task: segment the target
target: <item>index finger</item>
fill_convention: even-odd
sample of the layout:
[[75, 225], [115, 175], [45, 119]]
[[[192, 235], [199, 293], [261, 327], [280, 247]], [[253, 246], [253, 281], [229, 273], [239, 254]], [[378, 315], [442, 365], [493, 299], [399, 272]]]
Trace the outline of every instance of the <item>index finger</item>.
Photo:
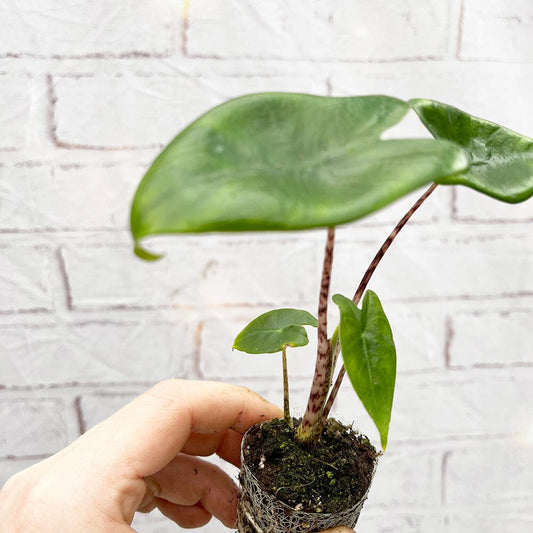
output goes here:
[[114, 466], [121, 465], [136, 477], [141, 478], [156, 473], [167, 464], [181, 451], [191, 432], [200, 433], [220, 433], [230, 428], [242, 434], [255, 423], [281, 416], [281, 410], [247, 388], [216, 382], [196, 382], [176, 379], [161, 382], [131, 402], [105, 421], [88, 432], [84, 437], [105, 445], [105, 454]]

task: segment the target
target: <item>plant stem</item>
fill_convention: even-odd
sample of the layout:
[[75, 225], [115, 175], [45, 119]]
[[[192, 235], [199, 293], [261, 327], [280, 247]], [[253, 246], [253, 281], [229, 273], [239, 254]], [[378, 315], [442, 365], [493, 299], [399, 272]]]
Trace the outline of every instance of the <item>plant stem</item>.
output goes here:
[[[340, 369], [327, 401], [322, 414], [322, 423], [325, 424], [338, 393], [343, 379], [346, 372], [345, 366], [343, 364]], [[339, 346], [339, 344], [336, 345]]]
[[370, 280], [381, 260], [398, 234], [407, 223], [412, 216], [436, 188], [437, 184], [433, 183], [415, 203], [397, 224], [393, 230], [386, 239], [370, 264], [361, 281], [356, 291], [352, 300], [357, 306]]
[[[366, 271], [352, 299], [356, 306], [358, 304], [370, 280], [381, 260], [398, 234], [418, 209], [437, 187], [437, 183], [433, 183], [413, 205], [397, 224], [393, 230], [386, 239], [373, 259]], [[344, 365], [342, 365], [336, 380], [332, 388], [328, 399], [322, 413], [322, 424], [324, 424], [336, 398], [346, 371]], [[338, 340], [335, 347], [333, 359], [336, 361], [340, 350], [340, 344]]]
[[313, 382], [306, 410], [297, 433], [299, 439], [303, 441], [311, 441], [318, 437], [321, 431], [320, 422], [322, 413], [330, 386], [333, 369], [333, 362], [331, 346], [327, 334], [327, 311], [334, 245], [334, 227], [328, 229], [324, 258], [318, 309], [318, 337], [317, 354]]
[[289, 396], [288, 374], [287, 365], [286, 346], [282, 346], [282, 355], [283, 377], [283, 385], [284, 407], [284, 419], [287, 424], [292, 428], [292, 419], [290, 415]]

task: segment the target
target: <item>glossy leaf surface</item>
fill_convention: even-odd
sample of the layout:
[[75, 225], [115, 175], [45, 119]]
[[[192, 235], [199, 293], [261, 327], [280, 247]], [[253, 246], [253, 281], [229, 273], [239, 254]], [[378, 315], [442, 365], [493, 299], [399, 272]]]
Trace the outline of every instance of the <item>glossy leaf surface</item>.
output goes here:
[[440, 178], [436, 182], [444, 184], [459, 184], [468, 186], [488, 195], [503, 201], [514, 203], [526, 200], [533, 195], [533, 139], [521, 135], [491, 122], [470, 115], [454, 107], [430, 100], [417, 99], [409, 101], [412, 107], [435, 138], [455, 142], [465, 150], [470, 160], [470, 169], [457, 175]]
[[386, 449], [394, 394], [396, 371], [396, 351], [390, 326], [377, 295], [371, 291], [366, 291], [360, 310], [350, 299], [339, 294], [333, 295], [333, 300], [339, 308], [341, 317], [339, 330], [341, 350], [346, 370], [353, 387], [375, 424], [380, 434], [382, 448]]
[[467, 164], [465, 156], [457, 146], [446, 142], [427, 139], [380, 140], [380, 134], [401, 120], [410, 107], [404, 101], [384, 96], [367, 96], [339, 98], [287, 93], [262, 93], [233, 99], [209, 111], [180, 133], [161, 153], [146, 173], [135, 195], [131, 213], [131, 230], [141, 255], [140, 240], [146, 236], [182, 232], [291, 230], [337, 225], [362, 217], [386, 205], [417, 188], [435, 180], [464, 170]]
[[251, 354], [262, 354], [280, 352], [284, 346], [305, 346], [309, 343], [304, 325], [317, 327], [318, 323], [316, 318], [306, 311], [294, 309], [278, 309], [262, 314], [247, 325], [235, 339], [233, 348]]

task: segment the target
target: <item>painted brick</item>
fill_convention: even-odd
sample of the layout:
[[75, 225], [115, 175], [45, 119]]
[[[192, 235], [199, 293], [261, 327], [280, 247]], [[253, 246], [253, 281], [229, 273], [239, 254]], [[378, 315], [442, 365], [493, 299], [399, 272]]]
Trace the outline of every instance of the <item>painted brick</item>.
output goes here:
[[493, 440], [482, 445], [471, 449], [456, 450], [451, 453], [446, 461], [445, 482], [445, 499], [446, 505], [452, 508], [464, 508], [489, 507], [493, 513], [500, 512], [512, 514], [513, 510], [533, 510], [533, 454], [531, 450], [531, 442], [520, 443], [512, 440]]
[[429, 532], [436, 533], [447, 533], [445, 526], [445, 521], [443, 517], [437, 513], [431, 514], [425, 514], [421, 513], [417, 510], [412, 511], [407, 510], [402, 513], [395, 513], [390, 510], [376, 512], [366, 508], [370, 502], [366, 503], [357, 525], [358, 530], [370, 533], [425, 533]]
[[131, 401], [143, 391], [139, 391], [137, 394], [133, 393], [109, 393], [103, 392], [85, 395], [80, 398], [79, 404], [81, 412], [84, 432], [112, 415], [121, 408]]
[[531, 530], [533, 523], [533, 518], [530, 512], [520, 513], [511, 512], [507, 513], [495, 513], [490, 509], [485, 508], [473, 512], [465, 511], [460, 514], [456, 513], [452, 513], [448, 518], [449, 530], [450, 533], [494, 532], [495, 533], [502, 531], [509, 533], [525, 533]]
[[[525, 64], [435, 62], [402, 62], [398, 63], [359, 64], [333, 71], [330, 78], [332, 95], [386, 94], [407, 100], [417, 97], [434, 99], [455, 106], [472, 114], [495, 122], [533, 138], [533, 132], [530, 118], [533, 113], [533, 102], [528, 96], [533, 90], [533, 64]], [[416, 137], [429, 136], [414, 114], [410, 113], [407, 119], [393, 130], [397, 135], [402, 134]]]
[[446, 323], [442, 306], [436, 305], [431, 306], [420, 304], [392, 304], [383, 305], [392, 329], [397, 353], [397, 372], [425, 371], [433, 369], [443, 368], [445, 361]]
[[388, 512], [395, 508], [423, 508], [430, 509], [439, 507], [441, 499], [441, 483], [442, 453], [438, 451], [429, 451], [410, 448], [409, 451], [386, 453], [380, 458], [378, 467], [372, 484], [368, 503], [364, 505], [369, 509], [374, 509], [378, 507], [385, 508]]
[[[233, 341], [237, 335], [250, 321], [269, 309], [250, 310], [242, 319], [226, 320], [222, 316], [216, 320], [206, 321], [203, 326], [202, 333], [200, 359], [200, 371], [202, 376], [209, 379], [243, 379], [251, 377], [259, 377], [271, 379], [276, 383], [281, 383], [282, 378], [281, 359], [281, 354], [266, 354], [254, 355], [232, 350]], [[290, 378], [306, 378], [311, 379], [315, 361], [316, 353], [315, 328], [307, 328], [310, 344], [307, 346], [288, 350], [288, 365]], [[306, 309], [310, 312], [314, 313], [314, 309]]]
[[45, 247], [19, 246], [15, 247], [0, 247], [0, 313], [39, 311], [51, 311], [53, 308], [49, 278], [51, 265], [50, 250]]
[[[16, 150], [25, 147], [28, 131], [30, 111], [29, 81], [26, 77], [14, 74], [0, 73], [0, 102], [4, 102], [0, 109], [0, 151], [5, 150]], [[0, 7], [0, 14], [3, 8]]]
[[194, 336], [186, 322], [180, 321], [177, 325], [140, 320], [134, 323], [100, 322], [89, 322], [56, 326], [21, 326], [5, 327], [0, 330], [0, 352], [3, 356], [0, 384], [8, 386], [72, 383], [137, 382], [154, 381], [174, 376], [185, 376], [192, 362]]
[[[426, 189], [422, 188], [402, 198], [380, 210], [364, 218], [357, 222], [358, 225], [371, 226], [381, 225], [393, 228], [413, 205], [423, 193]], [[448, 190], [441, 188], [429, 198], [424, 203], [417, 211], [408, 224], [427, 224], [434, 223], [442, 219], [446, 220], [449, 218], [452, 204]]]
[[[334, 60], [347, 61], [442, 57], [447, 49], [447, 36], [449, 32], [449, 2], [431, 0], [415, 8], [412, 3], [405, 0], [379, 1], [366, 0], [355, 3], [348, 0], [326, 3], [316, 0], [294, 0], [289, 4], [280, 0], [265, 2], [254, 0], [243, 3], [236, 0], [221, 3], [214, 0], [191, 2], [187, 46], [187, 51], [191, 56], [225, 58], [256, 58]], [[215, 25], [214, 21], [225, 21]]]
[[405, 377], [399, 380], [395, 407], [396, 411], [391, 424], [391, 438], [416, 439], [439, 438], [455, 435], [489, 435], [507, 433], [513, 434], [522, 432], [530, 419], [527, 406], [533, 395], [533, 372], [528, 369], [512, 374], [481, 375], [469, 378], [462, 377], [455, 380], [443, 381], [420, 378], [411, 380]]
[[172, 52], [176, 45], [176, 33], [183, 2], [166, 0], [149, 3], [133, 0], [127, 0], [109, 8], [109, 4], [103, 0], [84, 1], [69, 4], [56, 0], [47, 0], [43, 3], [36, 0], [30, 0], [21, 4], [15, 0], [5, 0], [0, 6], [0, 18], [4, 24], [4, 30], [0, 36], [0, 55], [17, 56], [23, 54], [29, 54], [35, 56], [68, 56], [112, 56], [167, 55]]
[[0, 167], [0, 228], [10, 231], [54, 231], [80, 229], [87, 230], [108, 229], [126, 229], [129, 225], [129, 204], [125, 199], [132, 198], [136, 187], [143, 173], [142, 166], [113, 165], [111, 166], [59, 166], [55, 168], [44, 166], [22, 167]]
[[0, 437], [0, 457], [16, 456], [21, 457], [35, 455], [51, 454], [64, 447], [68, 443], [65, 406], [60, 399], [33, 399], [5, 399], [0, 402], [0, 426], [2, 430]]
[[531, 326], [533, 322], [533, 310], [519, 310], [506, 312], [488, 311], [483, 311], [467, 313], [462, 312], [452, 317], [453, 331], [449, 348], [449, 362], [450, 366], [465, 367], [479, 365], [533, 364], [533, 352], [531, 348]]
[[460, 53], [461, 59], [472, 60], [492, 60], [514, 62], [533, 61], [533, 5], [527, 0], [511, 0], [503, 3], [496, 0], [469, 0], [464, 3], [463, 25], [461, 34]]
[[[430, 374], [402, 375], [397, 377], [394, 405], [389, 440], [391, 442], [436, 440], [457, 437], [474, 437], [507, 434], [522, 434], [530, 430], [531, 422], [530, 406], [533, 399], [533, 368], [523, 368], [515, 371], [491, 371], [485, 370], [474, 373], [450, 373], [442, 376]], [[377, 443], [375, 430], [367, 415], [362, 411], [348, 383], [342, 389], [336, 408], [336, 415], [345, 421], [357, 419], [357, 426]]]
[[29, 467], [36, 463], [39, 459], [12, 459], [8, 460], [4, 460], [0, 461], [0, 490], [2, 487], [9, 478], [21, 470]]
[[458, 187], [455, 192], [454, 199], [454, 219], [459, 221], [468, 222], [533, 222], [533, 204], [530, 200], [519, 204], [510, 204], [503, 202], [498, 202], [484, 195], [481, 195], [470, 189], [466, 188]]
[[302, 301], [315, 293], [315, 288], [308, 276], [302, 276], [303, 282], [294, 288], [295, 275], [314, 271], [314, 257], [312, 247], [305, 241], [289, 241], [284, 244], [278, 241], [218, 240], [206, 236], [190, 238], [183, 237], [181, 242], [176, 244], [176, 239], [169, 239], [169, 245], [159, 249], [169, 250], [165, 259], [156, 263], [147, 263], [136, 258], [129, 247], [69, 247], [62, 250], [69, 281], [73, 308], [79, 309], [91, 309], [111, 307], [206, 306], [233, 306], [252, 303], [278, 303]]
[[54, 77], [53, 82], [56, 99], [54, 116], [56, 143], [67, 148], [101, 148], [114, 149], [154, 147], [167, 142], [189, 123], [211, 107], [231, 97], [262, 90], [268, 85], [269, 90], [326, 92], [325, 79], [321, 81], [311, 77], [277, 77], [271, 78], [251, 77], [227, 78], [222, 82], [214, 78], [189, 76], [139, 75], [129, 73], [112, 75], [68, 76]]
[[[155, 263], [144, 262], [134, 257], [132, 248], [124, 247], [76, 247], [70, 246], [62, 251], [69, 283], [72, 305], [74, 309], [93, 309], [115, 307], [131, 308], [140, 307], [152, 307], [171, 305], [174, 301], [181, 302], [183, 298], [183, 291], [191, 296], [182, 303], [189, 303], [194, 297], [199, 277], [206, 266], [204, 262], [189, 260], [177, 264], [174, 273], [169, 258]], [[184, 246], [182, 256], [192, 258], [196, 247], [190, 249]]]
[[[389, 299], [398, 300], [404, 299], [413, 300], [440, 299], [500, 295], [523, 294], [524, 288], [533, 285], [532, 275], [533, 243], [532, 233], [526, 230], [491, 237], [474, 236], [470, 237], [436, 236], [426, 234], [423, 228], [411, 226], [390, 249], [373, 277], [372, 284], [375, 291], [385, 300]], [[358, 245], [355, 241], [351, 243], [345, 241], [336, 246], [335, 289], [341, 292], [351, 291], [355, 280], [359, 279], [381, 244], [360, 240]]]

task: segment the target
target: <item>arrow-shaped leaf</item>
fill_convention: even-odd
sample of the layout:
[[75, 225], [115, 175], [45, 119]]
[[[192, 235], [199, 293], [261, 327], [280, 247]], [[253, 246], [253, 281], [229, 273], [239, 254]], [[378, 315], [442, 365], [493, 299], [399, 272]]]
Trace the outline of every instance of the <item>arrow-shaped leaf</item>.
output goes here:
[[239, 333], [234, 342], [233, 348], [251, 354], [262, 354], [279, 352], [286, 346], [294, 347], [307, 345], [309, 341], [305, 330], [302, 326], [306, 325], [317, 327], [318, 323], [316, 318], [306, 311], [294, 309], [279, 309], [264, 313], [252, 321]]
[[183, 232], [288, 230], [331, 226], [355, 220], [381, 208], [413, 190], [438, 179], [464, 170], [468, 162], [460, 148], [449, 142], [426, 139], [380, 140], [380, 135], [401, 120], [409, 108], [407, 103], [387, 96], [327, 97], [287, 93], [262, 93], [233, 99], [209, 111], [180, 133], [160, 154], [146, 173], [136, 193], [131, 210], [131, 229], [139, 256], [144, 254], [139, 242], [147, 236]]
[[341, 349], [345, 367], [353, 387], [375, 424], [380, 434], [382, 448], [386, 449], [394, 394], [396, 371], [396, 351], [390, 326], [377, 295], [371, 291], [367, 291], [363, 299], [361, 310], [349, 299], [339, 294], [333, 295], [333, 300], [339, 308], [341, 317], [339, 330]]
[[452, 141], [464, 149], [470, 160], [470, 167], [464, 172], [451, 176], [440, 178], [436, 181], [443, 184], [459, 184], [468, 186], [488, 195], [506, 202], [515, 203], [526, 200], [533, 195], [533, 140], [491, 122], [470, 115], [454, 107], [431, 100], [416, 99], [409, 101], [412, 107], [435, 138]]

